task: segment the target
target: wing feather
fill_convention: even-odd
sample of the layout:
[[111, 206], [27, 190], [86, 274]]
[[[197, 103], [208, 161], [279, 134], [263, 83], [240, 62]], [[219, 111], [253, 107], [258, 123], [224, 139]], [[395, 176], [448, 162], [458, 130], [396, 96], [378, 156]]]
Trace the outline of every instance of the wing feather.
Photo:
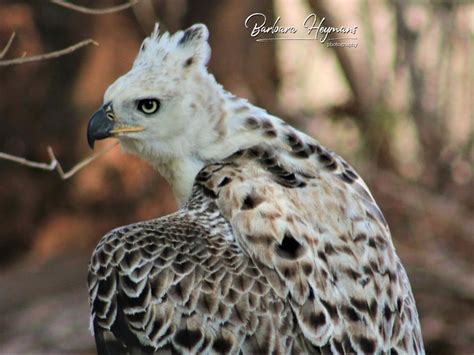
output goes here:
[[292, 341], [291, 332], [293, 328], [290, 306], [275, 292], [269, 279], [280, 281], [275, 272], [264, 267], [257, 267], [235, 242], [229, 233], [230, 227], [212, 202], [199, 189], [196, 194], [197, 202], [176, 214], [160, 219], [119, 228], [106, 235], [99, 244], [92, 257], [89, 269], [89, 290], [93, 324], [99, 350], [104, 353], [116, 353], [115, 347], [103, 340], [113, 335], [128, 351], [148, 352], [170, 350], [187, 353], [218, 352], [234, 352], [242, 348], [255, 352], [270, 353], [272, 349], [285, 349]]
[[[274, 146], [259, 145], [237, 153], [223, 163], [208, 165], [197, 177], [198, 184], [210, 192], [221, 212], [231, 225], [237, 242], [256, 264], [275, 272], [268, 279], [278, 296], [288, 299], [300, 330], [307, 342], [302, 348], [327, 347], [336, 352], [340, 350], [367, 353], [392, 350], [422, 352], [420, 331], [413, 298], [405, 272], [395, 252], [386, 222], [365, 184], [349, 165], [336, 155], [319, 146], [306, 149], [304, 139], [293, 136], [291, 146], [305, 152], [296, 159], [293, 151]], [[397, 302], [407, 308], [407, 312], [397, 306]], [[418, 347], [410, 346], [416, 342]]]

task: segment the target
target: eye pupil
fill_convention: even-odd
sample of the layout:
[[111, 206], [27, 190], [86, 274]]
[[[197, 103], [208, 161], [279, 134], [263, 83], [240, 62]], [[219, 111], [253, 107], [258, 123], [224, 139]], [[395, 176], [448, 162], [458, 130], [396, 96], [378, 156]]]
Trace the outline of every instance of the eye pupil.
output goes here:
[[152, 114], [158, 111], [160, 104], [159, 100], [155, 99], [144, 99], [138, 101], [138, 109], [144, 113], [147, 114]]

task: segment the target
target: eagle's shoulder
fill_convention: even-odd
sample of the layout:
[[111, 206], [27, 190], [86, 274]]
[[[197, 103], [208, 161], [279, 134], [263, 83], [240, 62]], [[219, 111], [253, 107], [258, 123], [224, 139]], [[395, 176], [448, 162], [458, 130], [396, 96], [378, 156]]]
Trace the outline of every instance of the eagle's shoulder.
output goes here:
[[422, 348], [420, 329], [413, 298], [405, 272], [395, 252], [387, 224], [366, 185], [354, 170], [340, 157], [304, 135], [289, 134], [284, 146], [262, 144], [238, 151], [226, 160], [206, 166], [196, 177], [196, 184], [215, 202], [222, 214], [230, 222], [236, 242], [252, 259], [277, 272], [278, 280], [273, 287], [281, 297], [287, 297], [298, 322], [299, 328], [310, 345], [320, 347], [328, 346], [335, 351], [370, 353], [376, 351], [420, 352]]

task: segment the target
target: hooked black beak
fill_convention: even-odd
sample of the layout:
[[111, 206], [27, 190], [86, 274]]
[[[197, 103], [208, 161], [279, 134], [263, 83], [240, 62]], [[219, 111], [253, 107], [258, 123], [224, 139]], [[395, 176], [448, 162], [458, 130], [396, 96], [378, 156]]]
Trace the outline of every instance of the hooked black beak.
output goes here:
[[93, 149], [95, 141], [107, 138], [111, 136], [114, 125], [112, 108], [110, 103], [104, 105], [96, 112], [92, 116], [89, 121], [87, 131], [87, 138], [89, 146]]

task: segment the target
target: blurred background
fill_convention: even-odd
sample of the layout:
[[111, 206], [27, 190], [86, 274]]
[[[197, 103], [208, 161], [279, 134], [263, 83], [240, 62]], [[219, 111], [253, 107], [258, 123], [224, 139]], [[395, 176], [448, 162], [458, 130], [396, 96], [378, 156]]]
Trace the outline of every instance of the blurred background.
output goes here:
[[[85, 140], [88, 117], [101, 105], [104, 90], [120, 75], [129, 70], [143, 37], [151, 32], [155, 20], [172, 32], [200, 21], [210, 28], [210, 42], [213, 52], [209, 67], [224, 87], [296, 125], [348, 160], [366, 180], [391, 227], [394, 242], [411, 280], [419, 310], [427, 353], [437, 354], [474, 354], [474, 214], [474, 109], [474, 6], [470, 1], [328, 0], [143, 0], [127, 9], [106, 14], [89, 14], [46, 1], [0, 1], [0, 52], [14, 31], [16, 35], [3, 60], [51, 52], [92, 37], [100, 46], [87, 46], [60, 58], [18, 65], [0, 66], [0, 151], [37, 161], [48, 162], [46, 147], [50, 144], [66, 170], [91, 153]], [[88, 258], [101, 236], [114, 227], [170, 213], [177, 207], [166, 182], [146, 164], [116, 148], [65, 182], [54, 172], [38, 171], [0, 159], [0, 353], [94, 353], [93, 339], [89, 332], [86, 281]], [[255, 12], [265, 13], [268, 27], [281, 15], [280, 26], [294, 26], [303, 35], [303, 19], [312, 12], [325, 19], [325, 26], [357, 26], [357, 48], [328, 47], [318, 41], [288, 41], [256, 42], [244, 25], [246, 17]], [[76, 0], [74, 4], [96, 9], [123, 4], [123, 0]], [[99, 148], [112, 144], [107, 141], [98, 143]]]

